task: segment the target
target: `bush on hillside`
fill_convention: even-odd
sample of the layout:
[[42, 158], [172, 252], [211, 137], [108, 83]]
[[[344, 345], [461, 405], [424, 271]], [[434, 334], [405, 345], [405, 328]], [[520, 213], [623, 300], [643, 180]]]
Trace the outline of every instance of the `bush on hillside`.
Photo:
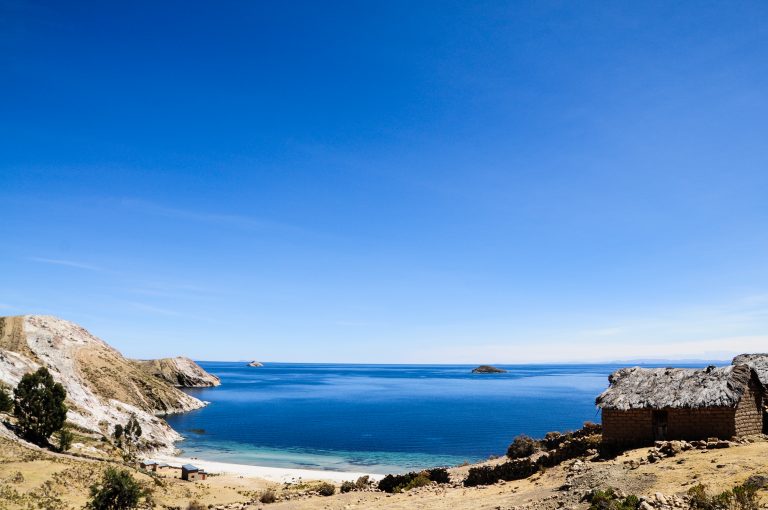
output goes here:
[[5, 413], [11, 412], [13, 408], [13, 400], [8, 392], [4, 387], [0, 386], [0, 412]]
[[439, 484], [445, 484], [450, 483], [450, 476], [446, 468], [442, 467], [427, 469], [425, 472], [430, 481], [435, 482]]
[[71, 431], [65, 428], [63, 428], [57, 432], [58, 444], [58, 451], [63, 452], [68, 451], [72, 444], [74, 437]]
[[322, 482], [315, 490], [322, 496], [331, 496], [335, 494], [336, 489], [334, 485], [326, 482]]
[[538, 442], [524, 434], [522, 434], [517, 436], [509, 446], [506, 454], [508, 458], [515, 459], [527, 457], [534, 454], [538, 448]]
[[464, 481], [464, 485], [468, 487], [483, 485], [492, 485], [502, 480], [507, 481], [517, 480], [529, 477], [538, 471], [539, 467], [528, 458], [509, 461], [505, 463], [494, 466], [481, 466], [470, 468], [468, 476]]
[[190, 501], [188, 505], [186, 510], [208, 510], [208, 507], [205, 505], [196, 500], [192, 500], [194, 501]]
[[351, 492], [357, 489], [355, 482], [349, 481], [343, 481], [340, 487], [340, 492], [342, 493], [346, 493]]
[[401, 475], [388, 475], [378, 482], [378, 489], [384, 492], [391, 493], [397, 493], [402, 492], [434, 482], [441, 484], [450, 483], [450, 477], [446, 468], [434, 468], [418, 472], [411, 472]]
[[147, 497], [147, 493], [131, 475], [127, 470], [118, 470], [110, 466], [105, 472], [100, 483], [93, 485], [90, 490], [91, 499], [87, 505], [87, 510], [131, 510], [137, 508], [142, 500]]
[[274, 503], [277, 501], [277, 497], [275, 492], [274, 491], [270, 489], [265, 492], [260, 496], [259, 501], [263, 504], [269, 504]]
[[624, 498], [619, 498], [612, 488], [604, 491], [598, 490], [592, 493], [589, 499], [590, 506], [588, 510], [637, 510], [640, 506], [640, 501], [637, 496], [631, 495]]
[[14, 412], [23, 435], [31, 441], [40, 444], [46, 444], [49, 437], [55, 432], [62, 428], [66, 419], [67, 408], [64, 403], [66, 398], [66, 391], [60, 383], [56, 383], [50, 373], [45, 367], [41, 367], [37, 372], [25, 374], [14, 391]]
[[713, 496], [708, 495], [704, 486], [700, 484], [693, 487], [687, 492], [690, 499], [690, 510], [758, 510], [757, 486], [747, 483], [736, 486], [732, 489]]

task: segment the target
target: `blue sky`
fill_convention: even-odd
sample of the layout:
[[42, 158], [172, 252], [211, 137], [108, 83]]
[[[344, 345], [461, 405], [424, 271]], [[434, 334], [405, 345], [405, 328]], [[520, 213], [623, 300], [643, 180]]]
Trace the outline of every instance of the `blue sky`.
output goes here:
[[132, 357], [184, 354], [199, 359], [247, 359], [297, 361], [501, 363], [663, 357], [719, 357], [768, 345], [768, 4], [760, 2], [104, 2], [52, 3], [0, 1], [0, 286], [0, 314], [45, 313], [76, 321]]

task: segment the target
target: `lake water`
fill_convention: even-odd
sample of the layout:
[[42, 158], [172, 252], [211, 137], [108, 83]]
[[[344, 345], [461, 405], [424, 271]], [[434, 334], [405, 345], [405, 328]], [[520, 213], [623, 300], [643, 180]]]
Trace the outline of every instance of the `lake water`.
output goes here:
[[268, 364], [257, 369], [240, 362], [199, 362], [204, 369], [222, 378], [221, 387], [187, 390], [191, 394], [212, 404], [200, 410], [168, 417], [169, 424], [187, 438], [178, 445], [185, 455], [219, 461], [266, 466], [385, 473], [405, 471], [439, 465], [453, 465], [485, 459], [490, 455], [503, 455], [512, 439], [521, 432], [539, 438], [549, 431], [578, 429], [584, 421], [600, 421], [593, 399], [607, 387], [607, 377], [618, 365], [501, 365], [509, 372], [502, 374], [471, 374], [472, 366], [422, 365]]

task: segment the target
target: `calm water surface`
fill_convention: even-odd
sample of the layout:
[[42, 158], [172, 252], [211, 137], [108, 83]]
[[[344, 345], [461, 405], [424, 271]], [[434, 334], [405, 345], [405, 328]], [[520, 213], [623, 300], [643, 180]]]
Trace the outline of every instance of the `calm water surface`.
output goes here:
[[580, 427], [585, 420], [600, 421], [593, 399], [607, 386], [607, 377], [618, 365], [503, 365], [508, 374], [470, 374], [472, 366], [422, 365], [269, 364], [260, 368], [247, 367], [243, 362], [199, 362], [202, 367], [223, 379], [220, 387], [187, 391], [191, 394], [212, 404], [203, 409], [167, 418], [171, 426], [187, 438], [179, 445], [184, 455], [213, 460], [266, 466], [361, 471], [379, 473], [397, 472], [439, 465], [453, 465], [503, 454], [514, 435], [522, 433], [537, 437], [553, 430], [563, 431]]

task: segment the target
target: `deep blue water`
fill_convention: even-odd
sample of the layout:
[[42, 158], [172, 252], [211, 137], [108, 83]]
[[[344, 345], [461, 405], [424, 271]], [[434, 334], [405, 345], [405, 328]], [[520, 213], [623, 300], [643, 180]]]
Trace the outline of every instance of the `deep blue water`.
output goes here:
[[223, 379], [221, 387], [189, 390], [190, 394], [212, 403], [204, 409], [167, 418], [171, 426], [187, 438], [179, 445], [184, 455], [228, 462], [280, 467], [295, 467], [387, 473], [440, 465], [453, 465], [503, 454], [513, 438], [522, 432], [537, 438], [552, 430], [564, 431], [579, 428], [585, 420], [600, 421], [593, 399], [607, 387], [607, 377], [618, 365], [524, 365], [504, 366], [508, 374], [470, 374], [472, 366], [422, 365], [269, 364], [260, 368], [247, 367], [243, 362], [199, 362], [202, 367]]

